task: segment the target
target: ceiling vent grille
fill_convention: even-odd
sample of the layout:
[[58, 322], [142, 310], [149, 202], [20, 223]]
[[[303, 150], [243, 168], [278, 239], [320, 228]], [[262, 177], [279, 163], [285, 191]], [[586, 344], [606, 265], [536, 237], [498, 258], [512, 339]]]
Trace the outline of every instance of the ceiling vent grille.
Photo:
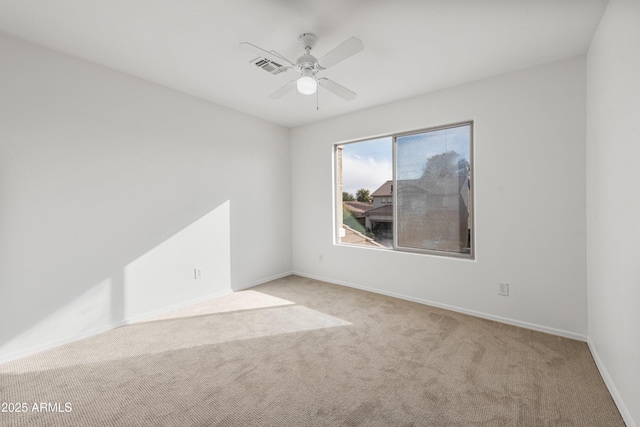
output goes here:
[[284, 72], [288, 69], [282, 65], [278, 63], [262, 57], [259, 57], [254, 60], [250, 62], [254, 63], [258, 67], [274, 75]]

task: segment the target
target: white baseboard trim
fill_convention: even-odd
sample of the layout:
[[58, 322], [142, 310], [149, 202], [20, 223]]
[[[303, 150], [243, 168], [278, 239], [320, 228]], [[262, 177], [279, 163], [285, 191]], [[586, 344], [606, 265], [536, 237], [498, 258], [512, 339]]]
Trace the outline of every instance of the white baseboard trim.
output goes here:
[[119, 322], [117, 323], [105, 325], [85, 331], [81, 333], [64, 338], [51, 341], [7, 354], [0, 357], [0, 364], [5, 363], [25, 357], [60, 346], [87, 338], [116, 328], [124, 325], [126, 322]]
[[128, 318], [122, 321], [105, 325], [95, 328], [64, 338], [51, 341], [4, 355], [0, 356], [0, 364], [5, 363], [50, 349], [103, 333], [116, 328], [137, 322], [169, 312], [178, 309], [237, 291], [247, 289], [270, 281], [279, 279], [293, 274], [290, 270], [283, 273], [248, 283], [237, 286], [232, 289], [228, 289], [203, 296], [139, 315]]
[[87, 338], [124, 326], [149, 318], [204, 301], [231, 293], [231, 288], [220, 291], [176, 304], [126, 319], [122, 321], [105, 325], [85, 331], [81, 333], [48, 342], [10, 353], [0, 357], [0, 364], [5, 363], [35, 354], [47, 350]]
[[122, 322], [119, 326], [122, 326], [139, 322], [157, 316], [179, 309], [203, 302], [215, 298], [227, 295], [233, 292], [231, 289], [225, 289], [220, 291], [176, 304], [146, 313], [129, 318]]
[[586, 340], [597, 367], [624, 421], [627, 427], [637, 427], [637, 425], [632, 418], [630, 413], [616, 387], [604, 364], [598, 355], [597, 348], [590, 337]]
[[265, 283], [295, 274], [291, 271], [286, 271], [288, 272], [281, 273], [273, 276], [248, 283], [239, 285], [233, 287], [233, 292], [245, 290]]
[[563, 337], [585, 342], [587, 341], [587, 336], [567, 331], [521, 321], [458, 307], [397, 293], [377, 289], [353, 283], [325, 278], [296, 271], [295, 270], [292, 274], [308, 278], [357, 289], [419, 303], [477, 317], [502, 323]]

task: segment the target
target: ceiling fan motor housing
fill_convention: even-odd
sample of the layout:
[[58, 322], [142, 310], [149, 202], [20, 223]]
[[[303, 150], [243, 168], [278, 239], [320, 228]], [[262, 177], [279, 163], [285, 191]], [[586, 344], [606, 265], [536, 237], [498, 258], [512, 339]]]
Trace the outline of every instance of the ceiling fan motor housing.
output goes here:
[[303, 68], [313, 68], [317, 61], [317, 59], [313, 56], [309, 54], [304, 54], [296, 61], [296, 65], [302, 69]]

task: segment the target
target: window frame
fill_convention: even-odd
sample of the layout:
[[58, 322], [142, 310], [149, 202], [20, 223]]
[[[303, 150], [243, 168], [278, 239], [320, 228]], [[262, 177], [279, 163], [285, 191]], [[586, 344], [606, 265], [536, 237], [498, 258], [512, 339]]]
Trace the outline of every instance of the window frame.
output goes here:
[[[475, 220], [475, 180], [474, 176], [475, 164], [474, 151], [475, 129], [473, 119], [449, 124], [425, 128], [354, 140], [337, 143], [333, 145], [334, 161], [334, 188], [337, 196], [336, 200], [337, 204], [334, 214], [334, 244], [360, 248], [427, 255], [466, 260], [475, 260], [476, 255], [475, 240], [476, 231]], [[407, 247], [398, 245], [397, 221], [398, 209], [397, 191], [392, 192], [391, 201], [393, 208], [393, 246], [385, 248], [376, 248], [340, 242], [340, 230], [343, 224], [338, 224], [338, 209], [342, 209], [342, 194], [338, 194], [338, 175], [343, 172], [337, 168], [338, 162], [337, 155], [338, 147], [349, 144], [384, 138], [391, 138], [392, 150], [392, 174], [393, 188], [397, 190], [397, 176], [398, 172], [396, 162], [397, 138], [460, 127], [469, 126], [469, 196], [468, 200], [469, 218], [468, 228], [470, 235], [469, 253]]]

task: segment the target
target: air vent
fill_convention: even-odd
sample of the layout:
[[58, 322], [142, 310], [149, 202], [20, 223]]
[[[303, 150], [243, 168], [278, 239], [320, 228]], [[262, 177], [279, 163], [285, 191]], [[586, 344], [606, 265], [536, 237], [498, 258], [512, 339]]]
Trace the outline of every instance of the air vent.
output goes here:
[[254, 63], [258, 67], [274, 75], [278, 74], [287, 70], [287, 68], [280, 64], [265, 58], [260, 57], [250, 62]]

